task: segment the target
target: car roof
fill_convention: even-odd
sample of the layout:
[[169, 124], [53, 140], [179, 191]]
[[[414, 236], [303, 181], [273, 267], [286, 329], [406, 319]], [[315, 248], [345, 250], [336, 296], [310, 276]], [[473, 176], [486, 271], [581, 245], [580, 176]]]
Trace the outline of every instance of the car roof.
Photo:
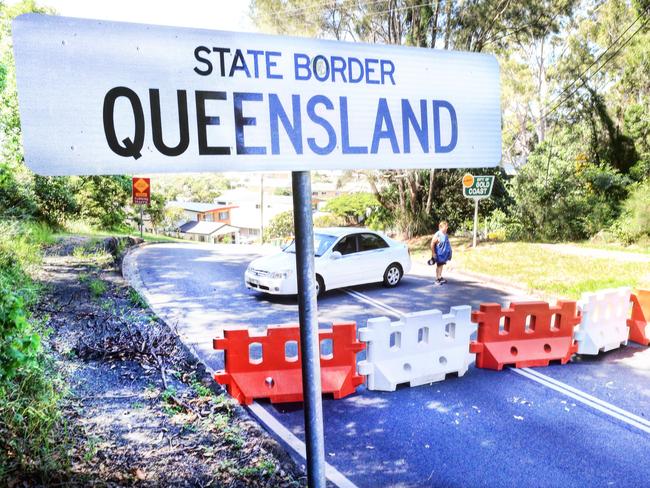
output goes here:
[[365, 232], [376, 234], [376, 232], [366, 228], [348, 227], [328, 227], [326, 228], [315, 228], [314, 231], [315, 233], [329, 235], [337, 237], [340, 237], [344, 235]]

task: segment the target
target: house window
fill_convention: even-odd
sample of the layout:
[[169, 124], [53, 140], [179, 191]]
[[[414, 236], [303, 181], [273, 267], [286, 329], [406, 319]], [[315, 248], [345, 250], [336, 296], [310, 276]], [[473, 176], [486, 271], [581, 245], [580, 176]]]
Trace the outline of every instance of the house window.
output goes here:
[[225, 212], [219, 212], [218, 216], [219, 220], [227, 220], [229, 217], [229, 212], [227, 211], [223, 211]]

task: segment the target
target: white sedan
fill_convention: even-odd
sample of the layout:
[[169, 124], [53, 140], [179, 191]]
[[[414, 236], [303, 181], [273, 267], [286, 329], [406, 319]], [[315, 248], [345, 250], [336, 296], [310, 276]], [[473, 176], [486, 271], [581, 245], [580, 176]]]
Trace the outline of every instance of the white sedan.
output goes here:
[[[371, 230], [356, 228], [328, 228], [315, 230], [315, 263], [317, 292], [320, 296], [325, 290], [370, 283], [383, 282], [386, 287], [395, 287], [411, 267], [410, 253], [406, 245]], [[297, 294], [295, 251], [294, 242], [279, 253], [259, 258], [250, 263], [245, 273], [245, 285], [249, 289], [271, 294], [284, 295]]]

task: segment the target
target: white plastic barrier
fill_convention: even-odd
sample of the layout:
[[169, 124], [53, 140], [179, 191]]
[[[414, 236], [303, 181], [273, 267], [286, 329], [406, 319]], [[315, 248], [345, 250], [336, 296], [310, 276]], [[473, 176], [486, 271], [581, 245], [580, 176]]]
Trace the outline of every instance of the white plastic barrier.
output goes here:
[[627, 287], [602, 290], [592, 293], [583, 293], [577, 304], [581, 314], [581, 321], [574, 333], [574, 337], [578, 344], [578, 354], [596, 355], [600, 352], [608, 351], [627, 344], [629, 333], [627, 323], [630, 313], [630, 305], [631, 289]]
[[359, 329], [359, 340], [367, 343], [367, 359], [358, 363], [359, 374], [367, 375], [366, 384], [369, 390], [394, 391], [398, 384], [409, 383], [412, 387], [444, 380], [447, 373], [457, 372], [461, 377], [475, 359], [475, 354], [469, 352], [470, 337], [477, 325], [471, 322], [471, 306], [460, 306], [450, 308], [450, 313], [444, 315], [438, 309], [408, 314], [399, 322], [391, 322], [389, 318], [384, 317], [369, 319], [365, 328]]

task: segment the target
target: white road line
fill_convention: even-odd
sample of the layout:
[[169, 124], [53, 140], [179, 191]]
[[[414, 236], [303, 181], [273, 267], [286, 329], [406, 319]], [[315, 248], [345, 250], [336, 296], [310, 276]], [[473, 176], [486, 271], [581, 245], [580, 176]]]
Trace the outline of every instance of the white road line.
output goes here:
[[[511, 371], [527, 378], [555, 391], [559, 392], [623, 422], [639, 429], [646, 433], [650, 434], [650, 422], [644, 419], [575, 388], [528, 368], [510, 368]], [[360, 292], [345, 289], [346, 293], [360, 300], [373, 305], [385, 311], [387, 310], [391, 311], [399, 316], [404, 316], [405, 314], [377, 300], [371, 298]]]
[[539, 372], [528, 368], [521, 368], [525, 371], [549, 383], [551, 383], [561, 388], [565, 389], [590, 401], [599, 404], [605, 408], [612, 410], [631, 419], [636, 422], [644, 425], [650, 428], [650, 421], [602, 400], [562, 382]]
[[[561, 387], [529, 373], [526, 369], [511, 368], [510, 371], [532, 380], [548, 388], [552, 389], [570, 397], [595, 409], [610, 416], [639, 429], [646, 433], [650, 434], [650, 427], [633, 419], [629, 415], [633, 415], [626, 412], [627, 416], [618, 412], [619, 408], [613, 409], [605, 406], [602, 404], [609, 405], [601, 400], [597, 402], [591, 400], [581, 395], [584, 393], [578, 394], [568, 389]], [[614, 407], [612, 404], [610, 407]]]
[[359, 300], [374, 306], [383, 310], [391, 314], [400, 317], [402, 317], [406, 314], [388, 305], [378, 301], [360, 292], [353, 290], [347, 289], [343, 289], [344, 292], [353, 297]]
[[[260, 405], [255, 402], [247, 407], [253, 413], [256, 418], [274, 432], [298, 454], [303, 458], [306, 458], [306, 445], [292, 433], [273, 416]], [[357, 488], [355, 484], [346, 477], [329, 463], [325, 463], [326, 478], [340, 488]]]

